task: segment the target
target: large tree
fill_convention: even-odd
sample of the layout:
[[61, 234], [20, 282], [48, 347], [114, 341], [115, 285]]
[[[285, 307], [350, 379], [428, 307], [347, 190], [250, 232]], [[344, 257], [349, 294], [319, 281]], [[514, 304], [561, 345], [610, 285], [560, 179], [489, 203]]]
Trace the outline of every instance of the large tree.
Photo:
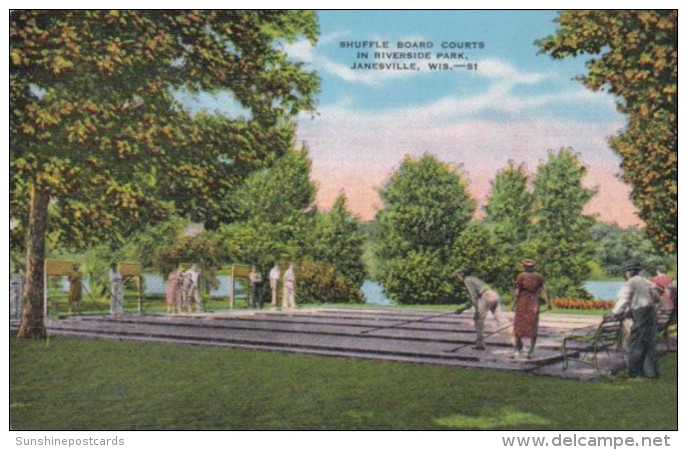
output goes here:
[[503, 292], [510, 292], [519, 269], [518, 260], [522, 259], [530, 237], [532, 225], [532, 218], [533, 196], [529, 189], [529, 179], [524, 164], [516, 165], [513, 161], [509, 161], [508, 165], [499, 171], [491, 184], [491, 193], [485, 206], [486, 214], [486, 219], [493, 236], [491, 243], [493, 248], [496, 270], [494, 279], [490, 280], [494, 287], [498, 288]]
[[677, 10], [592, 10], [562, 11], [557, 20], [561, 26], [555, 34], [537, 42], [541, 50], [556, 58], [574, 57], [583, 54], [601, 56], [587, 61], [588, 74], [580, 79], [591, 90], [606, 89], [620, 99], [617, 103], [618, 110], [628, 116], [628, 123], [622, 133], [610, 139], [610, 145], [622, 158], [622, 179], [632, 186], [632, 199], [646, 225], [647, 235], [666, 252], [675, 252], [677, 242]]
[[339, 273], [346, 277], [357, 286], [361, 286], [366, 276], [363, 260], [363, 245], [365, 238], [360, 228], [360, 224], [357, 218], [347, 210], [346, 197], [342, 192], [337, 198], [329, 211], [318, 215], [313, 236], [311, 247], [309, 253], [316, 260], [325, 262], [336, 268]]
[[[483, 280], [498, 291], [504, 299], [508, 299], [512, 291], [515, 275], [517, 275], [517, 259], [523, 256], [509, 250], [512, 248], [496, 238], [493, 231], [493, 227], [487, 226], [483, 221], [473, 220], [462, 232], [454, 246], [454, 258], [452, 262], [454, 268], [463, 267], [468, 268], [471, 274]], [[458, 287], [463, 291], [464, 301], [469, 299], [468, 292], [461, 283]]]
[[517, 166], [510, 160], [505, 168], [499, 170], [491, 184], [491, 191], [485, 207], [486, 213], [486, 221], [492, 225], [495, 234], [503, 241], [513, 243], [527, 240], [531, 226], [532, 205], [533, 199], [528, 187], [529, 179], [523, 163]]
[[466, 182], [460, 172], [448, 164], [440, 162], [432, 155], [427, 154], [418, 159], [407, 156], [385, 184], [380, 194], [385, 207], [376, 215], [380, 228], [376, 251], [379, 268], [379, 278], [389, 298], [401, 303], [448, 303], [455, 302], [456, 287], [450, 275], [455, 243], [469, 222], [475, 209], [475, 201], [468, 195]]
[[594, 196], [595, 191], [584, 187], [581, 182], [586, 173], [586, 168], [575, 153], [568, 148], [555, 153], [550, 151], [547, 161], [539, 165], [534, 181], [534, 203], [532, 237], [532, 247], [525, 256], [534, 257], [538, 260], [540, 269], [547, 280], [547, 284], [552, 294], [557, 296], [588, 297], [583, 285], [589, 274], [588, 262], [592, 256], [592, 244], [589, 231], [594, 223], [594, 218], [583, 214], [584, 205]]
[[306, 149], [289, 151], [274, 162], [271, 167], [253, 172], [231, 196], [231, 201], [237, 208], [237, 221], [220, 227], [219, 231], [225, 238], [229, 258], [237, 262], [253, 264], [257, 264], [263, 268], [285, 257], [296, 259], [308, 253], [309, 236], [313, 233], [315, 212], [314, 205], [316, 187], [310, 179], [311, 162]]
[[220, 115], [210, 115], [202, 113], [194, 117], [194, 121], [202, 132], [202, 137], [190, 146], [192, 150], [176, 163], [171, 165], [164, 179], [159, 180], [160, 186], [170, 198], [174, 198], [177, 213], [196, 222], [204, 223], [206, 229], [213, 230], [224, 224], [239, 218], [239, 212], [233, 200], [233, 193], [240, 188], [244, 179], [253, 171], [266, 168], [276, 160], [275, 156], [283, 155], [293, 148], [295, 130], [293, 124], [283, 123], [272, 126], [266, 126], [258, 120], [228, 119]]
[[[258, 161], [265, 152], [264, 147], [236, 143], [242, 140], [274, 136], [284, 142], [282, 130], [299, 110], [312, 108], [319, 81], [280, 50], [279, 41], [304, 37], [314, 42], [318, 31], [315, 13], [304, 11], [111, 11], [89, 10], [55, 11], [18, 11], [10, 14], [10, 192], [13, 246], [26, 248], [26, 285], [19, 337], [45, 337], [42, 302], [46, 234], [50, 231], [65, 245], [83, 245], [93, 240], [116, 239], [168, 215], [175, 207], [198, 220], [211, 213], [201, 204], [208, 195], [200, 180], [215, 180], [226, 170], [245, 161]], [[177, 98], [180, 91], [193, 93], [201, 91], [229, 92], [238, 104], [250, 111], [250, 120], [261, 127], [226, 119], [196, 120], [185, 111]], [[209, 148], [207, 136], [227, 133], [227, 143]], [[186, 198], [172, 198], [182, 190]], [[184, 189], [177, 189], [182, 176]]]

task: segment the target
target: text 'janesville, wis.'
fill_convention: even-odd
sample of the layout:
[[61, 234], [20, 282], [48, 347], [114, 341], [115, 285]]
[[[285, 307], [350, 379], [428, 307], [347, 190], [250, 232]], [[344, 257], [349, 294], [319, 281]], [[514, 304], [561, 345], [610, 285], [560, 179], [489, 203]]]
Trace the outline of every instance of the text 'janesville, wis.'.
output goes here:
[[435, 71], [466, 70], [478, 70], [478, 63], [473, 61], [469, 63], [471, 51], [484, 49], [486, 44], [482, 41], [444, 41], [437, 43], [430, 41], [373, 41], [339, 41], [339, 48], [356, 50], [355, 56], [356, 60], [351, 63], [350, 70], [380, 70], [419, 71], [424, 68]]

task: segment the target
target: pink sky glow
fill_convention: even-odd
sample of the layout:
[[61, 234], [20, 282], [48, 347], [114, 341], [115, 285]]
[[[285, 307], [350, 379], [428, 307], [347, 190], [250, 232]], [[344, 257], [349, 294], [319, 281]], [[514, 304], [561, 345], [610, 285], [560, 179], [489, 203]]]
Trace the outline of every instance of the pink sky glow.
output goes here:
[[317, 204], [326, 210], [341, 191], [347, 195], [350, 210], [364, 220], [371, 220], [382, 205], [377, 192], [407, 153], [415, 158], [425, 153], [432, 153], [441, 160], [461, 168], [469, 181], [469, 191], [482, 207], [490, 192], [490, 184], [498, 170], [506, 166], [509, 160], [525, 164], [529, 173], [534, 173], [538, 164], [546, 160], [548, 151], [570, 146], [577, 152], [589, 170], [583, 184], [589, 187], [597, 187], [598, 192], [585, 208], [586, 214], [597, 214], [602, 221], [616, 222], [623, 227], [642, 224], [629, 198], [630, 188], [618, 179], [619, 159], [607, 146], [606, 137], [617, 132], [621, 124], [600, 124], [551, 120], [510, 122], [502, 123], [474, 120], [457, 123], [445, 123], [408, 117], [370, 117], [336, 109], [331, 111], [324, 111], [318, 120], [301, 123], [297, 139], [308, 146], [313, 163], [312, 178], [318, 185]]

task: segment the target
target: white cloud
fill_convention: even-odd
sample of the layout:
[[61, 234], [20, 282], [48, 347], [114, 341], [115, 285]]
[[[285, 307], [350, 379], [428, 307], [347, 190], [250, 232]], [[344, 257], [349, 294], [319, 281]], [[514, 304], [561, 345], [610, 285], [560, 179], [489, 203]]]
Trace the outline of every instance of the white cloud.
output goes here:
[[514, 93], [515, 86], [511, 80], [505, 81], [496, 80], [487, 90], [470, 95], [449, 95], [429, 103], [386, 110], [367, 111], [362, 109], [356, 109], [354, 100], [350, 98], [336, 104], [325, 106], [318, 109], [323, 121], [337, 122], [351, 116], [364, 118], [367, 123], [397, 123], [401, 121], [411, 121], [415, 123], [426, 123], [430, 125], [440, 123], [450, 123], [457, 120], [466, 120], [489, 112], [498, 113], [536, 115], [544, 106], [567, 105], [587, 105], [592, 109], [604, 108], [608, 111], [614, 111], [614, 98], [608, 94], [591, 92], [581, 86], [576, 86], [569, 90], [555, 93], [519, 94]]
[[284, 51], [293, 59], [301, 62], [308, 63], [312, 63], [314, 56], [314, 48], [309, 41], [305, 40], [300, 40], [286, 45], [284, 45]]
[[327, 58], [322, 57], [318, 57], [320, 68], [328, 73], [348, 82], [355, 83], [359, 83], [367, 85], [378, 85], [388, 80], [408, 78], [419, 74], [422, 72], [407, 70], [355, 70], [347, 65], [335, 62]]
[[475, 73], [486, 78], [502, 80], [507, 80], [514, 84], [535, 84], [548, 78], [552, 75], [548, 74], [535, 72], [529, 73], [519, 71], [517, 68], [508, 62], [502, 60], [491, 58], [478, 61], [480, 67]]
[[326, 44], [340, 40], [351, 34], [347, 31], [344, 32], [340, 31], [335, 31], [319, 37], [318, 40], [318, 44], [321, 45]]

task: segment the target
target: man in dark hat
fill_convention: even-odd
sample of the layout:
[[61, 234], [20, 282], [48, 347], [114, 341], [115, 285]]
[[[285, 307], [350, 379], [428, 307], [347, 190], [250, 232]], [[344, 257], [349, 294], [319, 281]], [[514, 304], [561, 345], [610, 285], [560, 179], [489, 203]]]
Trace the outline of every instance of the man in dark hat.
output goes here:
[[470, 271], [466, 268], [459, 268], [454, 272], [454, 276], [460, 281], [464, 283], [470, 295], [471, 302], [475, 310], [474, 319], [476, 335], [476, 341], [474, 349], [479, 350], [485, 350], [484, 339], [484, 326], [487, 313], [490, 311], [500, 325], [508, 321], [501, 309], [502, 302], [499, 296], [488, 284], [476, 277], [469, 275]]
[[640, 276], [641, 266], [637, 261], [627, 261], [624, 266], [625, 275], [628, 281], [620, 290], [616, 304], [611, 314], [617, 316], [623, 315], [629, 311], [633, 322], [629, 337], [626, 344], [626, 360], [628, 377], [646, 377], [653, 378], [658, 376], [656, 356], [657, 330], [657, 319], [655, 306], [660, 298], [660, 294], [653, 286], [651, 282]]

